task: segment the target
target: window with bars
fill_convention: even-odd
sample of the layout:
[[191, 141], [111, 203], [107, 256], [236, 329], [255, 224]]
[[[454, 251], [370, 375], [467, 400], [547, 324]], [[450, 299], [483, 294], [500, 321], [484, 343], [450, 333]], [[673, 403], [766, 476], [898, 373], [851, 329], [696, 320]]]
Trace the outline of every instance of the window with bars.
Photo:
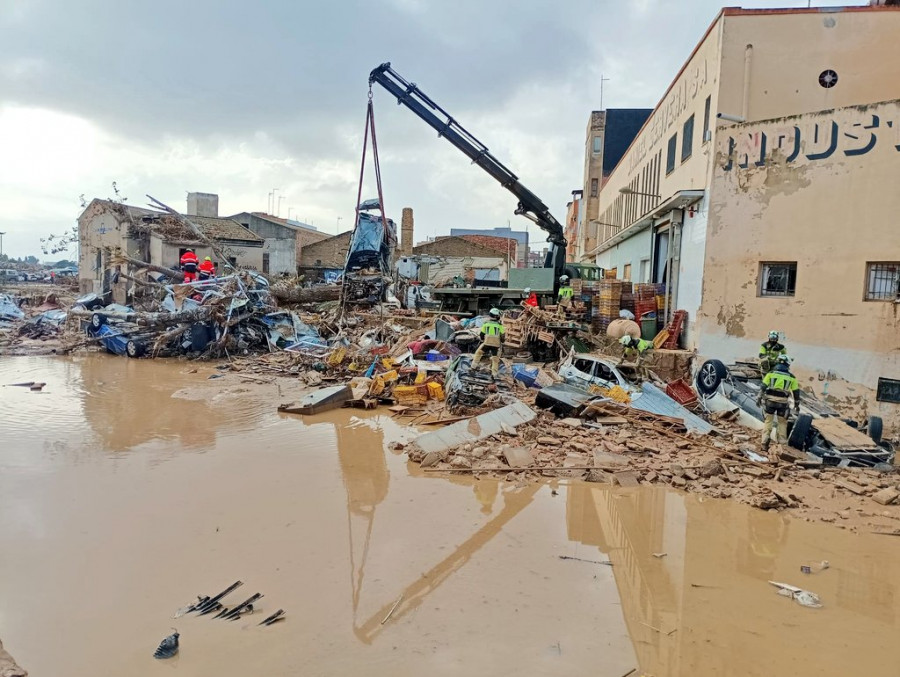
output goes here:
[[667, 150], [666, 173], [667, 175], [675, 169], [677, 150], [677, 133], [672, 135], [668, 142]]
[[759, 289], [760, 296], [773, 297], [787, 297], [795, 295], [796, 285], [797, 262], [765, 262], [760, 264]]
[[867, 266], [867, 282], [865, 300], [870, 301], [900, 301], [900, 262], [869, 262]]

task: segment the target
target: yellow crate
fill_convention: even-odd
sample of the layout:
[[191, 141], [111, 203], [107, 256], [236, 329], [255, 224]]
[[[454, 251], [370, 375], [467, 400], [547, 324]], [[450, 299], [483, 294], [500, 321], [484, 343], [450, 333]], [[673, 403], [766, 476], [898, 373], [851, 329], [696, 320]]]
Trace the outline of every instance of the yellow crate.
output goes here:
[[428, 400], [427, 388], [422, 388], [415, 386], [396, 386], [393, 391], [393, 396], [399, 404], [409, 406], [414, 405], [423, 404]]
[[330, 353], [326, 361], [328, 365], [332, 366], [336, 366], [342, 363], [346, 355], [347, 351], [346, 347], [340, 347]]
[[416, 378], [414, 382], [416, 385], [420, 385], [424, 383], [427, 378], [427, 372], [424, 370], [419, 370], [417, 374]]
[[394, 381], [398, 379], [398, 374], [397, 370], [392, 370], [380, 375], [380, 379], [381, 377], [385, 383], [389, 383]]
[[440, 400], [444, 399], [444, 392], [441, 384], [435, 382], [427, 383], [428, 393], [431, 399], [435, 399]]

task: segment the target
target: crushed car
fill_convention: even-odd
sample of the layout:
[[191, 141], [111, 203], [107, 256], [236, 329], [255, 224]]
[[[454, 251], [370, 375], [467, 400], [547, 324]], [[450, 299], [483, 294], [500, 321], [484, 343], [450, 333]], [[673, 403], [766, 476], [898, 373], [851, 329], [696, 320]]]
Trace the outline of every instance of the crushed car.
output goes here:
[[[871, 416], [860, 428], [856, 421], [840, 417], [840, 413], [810, 393], [800, 389], [800, 415], [788, 419], [788, 445], [795, 449], [810, 453], [827, 465], [854, 466], [876, 466], [892, 463], [894, 450], [890, 443], [882, 439], [883, 423], [881, 417]], [[696, 389], [707, 400], [719, 393], [752, 417], [762, 421], [765, 413], [757, 403], [762, 387], [762, 374], [757, 363], [747, 360], [728, 365], [719, 360], [709, 359], [701, 365], [696, 376]]]

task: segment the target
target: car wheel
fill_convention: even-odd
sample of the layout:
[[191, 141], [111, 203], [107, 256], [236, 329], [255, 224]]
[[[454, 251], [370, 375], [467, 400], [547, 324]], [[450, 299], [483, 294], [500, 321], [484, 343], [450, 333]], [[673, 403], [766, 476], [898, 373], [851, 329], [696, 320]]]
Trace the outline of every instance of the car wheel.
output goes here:
[[102, 326], [108, 323], [108, 318], [104, 315], [100, 313], [92, 313], [90, 321], [91, 326], [96, 332]]
[[726, 366], [719, 360], [712, 359], [704, 362], [701, 366], [697, 374], [696, 381], [697, 389], [704, 395], [711, 395], [715, 393], [727, 375], [728, 371]]
[[801, 414], [795, 421], [788, 437], [788, 445], [796, 449], [805, 450], [808, 445], [808, 440], [812, 427], [812, 416], [807, 414]]
[[868, 418], [867, 432], [870, 438], [878, 445], [882, 440], [883, 428], [883, 421], [881, 417], [873, 416]]
[[146, 353], [146, 347], [144, 343], [133, 339], [126, 342], [126, 353], [129, 358], [140, 358]]

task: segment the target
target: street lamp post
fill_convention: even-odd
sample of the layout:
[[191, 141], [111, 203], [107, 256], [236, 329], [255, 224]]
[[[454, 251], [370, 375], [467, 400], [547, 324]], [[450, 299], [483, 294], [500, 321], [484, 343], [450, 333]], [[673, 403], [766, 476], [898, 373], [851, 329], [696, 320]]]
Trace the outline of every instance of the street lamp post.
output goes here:
[[3, 253], [2, 237], [7, 233], [5, 232], [0, 232], [0, 257], [2, 257]]

